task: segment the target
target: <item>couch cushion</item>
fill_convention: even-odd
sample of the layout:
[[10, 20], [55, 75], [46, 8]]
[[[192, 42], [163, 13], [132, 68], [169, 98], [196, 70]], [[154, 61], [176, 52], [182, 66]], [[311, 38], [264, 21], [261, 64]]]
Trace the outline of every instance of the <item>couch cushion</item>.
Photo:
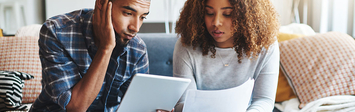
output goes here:
[[174, 47], [177, 40], [178, 39], [176, 34], [167, 34], [161, 33], [155, 34], [157, 33], [148, 34], [144, 34], [142, 33], [137, 35], [141, 38], [142, 38], [145, 43], [147, 47], [149, 60], [149, 72], [150, 74], [154, 74], [168, 76], [173, 76], [172, 70], [173, 71], [172, 63]]
[[22, 103], [30, 103], [34, 102], [38, 95], [40, 94], [41, 90], [41, 82], [40, 82], [42, 78], [41, 75], [41, 63], [39, 57], [38, 37], [0, 37], [0, 70], [14, 71], [18, 71], [30, 74], [34, 76], [34, 79], [28, 80], [25, 81], [25, 85], [23, 89], [23, 99]]
[[330, 96], [339, 95], [355, 95], [355, 39], [348, 35], [343, 33], [333, 32], [328, 33], [320, 34], [317, 35], [294, 39], [287, 41], [280, 42], [280, 60], [282, 69], [284, 73], [291, 83], [290, 83], [299, 99], [300, 103], [299, 108], [303, 107], [308, 103], [316, 100], [322, 98]]

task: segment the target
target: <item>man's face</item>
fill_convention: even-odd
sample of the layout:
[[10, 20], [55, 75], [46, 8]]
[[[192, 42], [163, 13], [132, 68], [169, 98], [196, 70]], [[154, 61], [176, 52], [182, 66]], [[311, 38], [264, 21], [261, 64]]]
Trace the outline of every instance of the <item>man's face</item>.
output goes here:
[[126, 46], [131, 39], [135, 36], [141, 26], [143, 22], [143, 21], [148, 14], [149, 13], [150, 1], [148, 0], [113, 0], [112, 5], [112, 21], [113, 25], [116, 35], [116, 40], [120, 45], [118, 46]]

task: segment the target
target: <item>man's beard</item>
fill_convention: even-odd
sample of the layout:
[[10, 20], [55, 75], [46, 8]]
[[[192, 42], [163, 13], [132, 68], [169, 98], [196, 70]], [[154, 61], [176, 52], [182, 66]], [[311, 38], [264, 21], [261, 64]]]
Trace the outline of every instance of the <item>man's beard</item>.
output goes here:
[[123, 37], [115, 31], [116, 43], [117, 46], [126, 47], [128, 44], [130, 40], [128, 39], [124, 39], [120, 38]]

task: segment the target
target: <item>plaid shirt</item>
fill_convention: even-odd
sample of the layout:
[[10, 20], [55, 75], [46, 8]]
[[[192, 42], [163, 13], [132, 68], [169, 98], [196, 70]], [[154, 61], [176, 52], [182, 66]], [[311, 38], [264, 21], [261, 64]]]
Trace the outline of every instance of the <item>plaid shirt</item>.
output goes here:
[[[53, 17], [47, 20], [42, 27], [40, 33], [39, 45], [40, 49], [39, 53], [42, 64], [42, 92], [32, 106], [30, 111], [65, 111], [67, 105], [70, 101], [73, 87], [86, 73], [95, 55], [97, 48], [94, 43], [94, 39], [92, 22], [93, 10], [91, 9], [84, 9]], [[138, 37], [134, 37], [126, 47], [122, 47], [116, 46], [113, 51], [105, 77], [104, 82], [100, 91], [96, 98], [90, 106], [87, 111], [116, 111], [121, 100], [131, 81], [133, 75], [137, 73], [148, 73], [148, 57], [145, 43]]]

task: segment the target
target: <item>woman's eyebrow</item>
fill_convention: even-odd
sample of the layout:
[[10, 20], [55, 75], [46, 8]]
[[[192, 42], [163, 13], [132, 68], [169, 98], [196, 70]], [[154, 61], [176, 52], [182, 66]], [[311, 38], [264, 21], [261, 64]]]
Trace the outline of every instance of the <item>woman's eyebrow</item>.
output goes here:
[[213, 9], [213, 7], [206, 5], [206, 7]]
[[234, 9], [231, 7], [222, 7], [224, 8], [220, 8], [223, 9]]
[[[222, 7], [224, 8], [220, 8], [223, 9], [233, 9], [233, 7]], [[208, 5], [204, 6], [208, 8], [214, 9], [214, 8]]]

